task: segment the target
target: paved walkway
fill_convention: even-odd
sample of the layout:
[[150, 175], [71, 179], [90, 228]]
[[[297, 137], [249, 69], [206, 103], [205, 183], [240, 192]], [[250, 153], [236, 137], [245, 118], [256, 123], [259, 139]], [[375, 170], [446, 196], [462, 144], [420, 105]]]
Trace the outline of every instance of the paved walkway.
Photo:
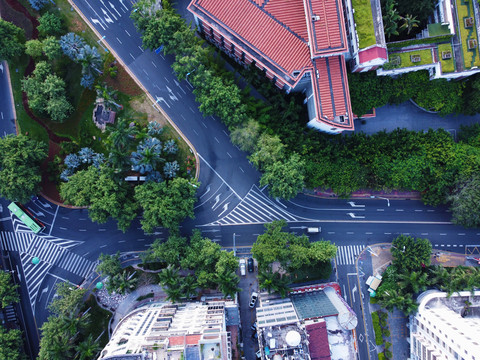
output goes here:
[[388, 132], [395, 130], [397, 128], [406, 128], [412, 130], [419, 131], [442, 128], [453, 133], [455, 137], [461, 125], [471, 125], [476, 123], [480, 123], [480, 114], [472, 116], [462, 115], [449, 115], [442, 118], [440, 115], [428, 113], [418, 108], [409, 101], [399, 105], [388, 105], [376, 109], [376, 118], [366, 119], [366, 123], [362, 124], [360, 120], [355, 120], [355, 133], [360, 133], [373, 134], [385, 130]]

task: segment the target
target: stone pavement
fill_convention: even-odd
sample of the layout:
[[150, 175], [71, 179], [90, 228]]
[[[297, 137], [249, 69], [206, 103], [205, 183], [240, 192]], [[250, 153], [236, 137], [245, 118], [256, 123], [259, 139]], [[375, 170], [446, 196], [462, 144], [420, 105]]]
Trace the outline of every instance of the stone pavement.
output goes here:
[[[360, 285], [363, 291], [367, 289], [365, 282], [370, 275], [382, 274], [392, 261], [392, 257], [390, 251], [391, 243], [383, 243], [369, 246], [359, 255], [359, 260], [357, 264], [357, 271]], [[393, 360], [404, 360], [408, 358], [410, 349], [409, 341], [408, 318], [400, 311], [395, 309], [394, 311], [388, 313], [388, 323], [391, 335], [387, 340], [392, 343], [391, 351], [393, 355]], [[450, 267], [462, 265], [467, 266], [472, 266], [478, 264], [472, 257], [480, 257], [480, 255], [470, 254], [463, 254], [433, 249], [431, 259], [432, 265], [441, 265], [445, 267]], [[380, 309], [378, 305], [370, 303], [368, 295], [364, 297], [363, 304], [363, 308], [369, 313], [365, 313], [366, 321], [371, 323], [371, 313]], [[368, 342], [371, 347], [383, 350], [383, 347], [379, 347], [375, 346], [373, 333], [368, 335], [373, 340]], [[372, 359], [376, 359], [376, 353], [371, 352]]]

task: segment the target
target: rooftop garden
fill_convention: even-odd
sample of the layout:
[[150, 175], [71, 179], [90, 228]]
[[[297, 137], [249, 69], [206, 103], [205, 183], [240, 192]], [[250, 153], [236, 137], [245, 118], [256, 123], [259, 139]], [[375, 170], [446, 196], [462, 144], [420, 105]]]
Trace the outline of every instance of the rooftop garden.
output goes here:
[[458, 25], [460, 32], [465, 68], [469, 69], [475, 66], [480, 66], [480, 57], [478, 52], [477, 35], [475, 19], [471, 1], [456, 0], [456, 4], [458, 17]]
[[360, 49], [368, 47], [374, 45], [376, 42], [374, 26], [372, 11], [371, 7], [370, 0], [352, 0], [352, 5], [355, 11], [354, 14], [354, 18], [356, 25], [356, 31], [358, 36]]
[[432, 49], [424, 49], [422, 50], [418, 50], [405, 52], [391, 53], [389, 55], [389, 64], [386, 69], [411, 67], [429, 64], [433, 64]]
[[438, 36], [444, 35], [448, 35], [450, 34], [450, 30], [448, 24], [436, 23], [432, 24], [427, 25], [429, 36], [433, 37]]
[[447, 44], [439, 44], [438, 47], [438, 57], [441, 63], [442, 71], [443, 73], [454, 72], [455, 70], [455, 66], [454, 55], [451, 44], [449, 43], [445, 43]]

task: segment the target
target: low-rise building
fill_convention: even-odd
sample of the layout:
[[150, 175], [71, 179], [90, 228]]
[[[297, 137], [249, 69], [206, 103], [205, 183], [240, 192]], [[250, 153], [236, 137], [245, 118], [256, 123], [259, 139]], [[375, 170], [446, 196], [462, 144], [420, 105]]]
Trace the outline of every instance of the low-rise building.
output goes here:
[[159, 302], [150, 303], [132, 311], [119, 322], [114, 331], [107, 346], [102, 350], [100, 359], [113, 359], [170, 360], [232, 360], [232, 338], [228, 326], [238, 326], [234, 302], [216, 301], [210, 302], [197, 302], [178, 304]]
[[445, 360], [449, 359], [480, 360], [480, 291], [456, 293], [449, 297], [446, 292], [428, 291], [419, 296], [417, 300], [419, 304], [418, 311], [410, 320], [410, 336], [411, 360]]

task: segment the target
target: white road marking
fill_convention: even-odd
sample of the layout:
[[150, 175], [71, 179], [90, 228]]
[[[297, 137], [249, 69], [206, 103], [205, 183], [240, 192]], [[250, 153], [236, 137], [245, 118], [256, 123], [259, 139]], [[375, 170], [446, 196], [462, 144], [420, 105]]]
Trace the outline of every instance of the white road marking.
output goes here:
[[202, 125], [206, 128], [207, 128], [207, 125], [202, 121], [201, 120]]
[[144, 69], [142, 69], [147, 76], [148, 76], [148, 74], [146, 70]]
[[351, 235], [355, 233], [353, 232], [347, 232], [347, 234]]
[[440, 233], [441, 236], [446, 236], [448, 234], [444, 233]]
[[232, 158], [232, 156], [228, 153], [230, 152], [226, 152], [229, 157]]
[[102, 228], [100, 228], [99, 231], [106, 231], [106, 229]]
[[131, 36], [129, 32], [125, 29], [124, 29], [128, 36]]
[[132, 60], [135, 60], [135, 57], [130, 53], [129, 52], [130, 56], [134, 59]]
[[243, 174], [244, 172], [244, 171], [240, 166], [239, 168], [242, 172]]
[[197, 131], [194, 129], [192, 129], [197, 136], [199, 135]]
[[464, 233], [458, 233], [459, 236], [463, 236], [467, 234]]
[[62, 230], [67, 230], [67, 228], [63, 227], [58, 227]]
[[423, 210], [419, 209], [417, 209], [413, 211], [417, 212], [423, 212]]
[[218, 142], [216, 143], [220, 143], [220, 142], [215, 136], [214, 139]]
[[107, 246], [108, 245], [104, 245], [100, 246], [100, 248], [103, 248]]
[[118, 37], [116, 37], [117, 40], [121, 45], [122, 43]]
[[86, 232], [88, 230], [84, 229], [79, 229], [78, 231], [82, 232]]
[[225, 135], [228, 136], [229, 136], [227, 132], [224, 130], [222, 130]]
[[401, 209], [397, 209], [394, 211], [398, 212], [402, 212], [405, 210]]
[[221, 176], [201, 155], [202, 154], [197, 153], [197, 154], [202, 161], [220, 178], [222, 182], [228, 186], [238, 199], [242, 199], [225, 180]]
[[164, 79], [168, 82], [166, 83], [170, 83], [170, 82], [164, 75]]
[[193, 112], [191, 113], [195, 113], [194, 109], [193, 108], [189, 106], [189, 109]]
[[153, 67], [157, 68], [157, 66], [152, 60], [151, 63], [155, 66]]
[[384, 209], [377, 209], [377, 211], [384, 211]]

